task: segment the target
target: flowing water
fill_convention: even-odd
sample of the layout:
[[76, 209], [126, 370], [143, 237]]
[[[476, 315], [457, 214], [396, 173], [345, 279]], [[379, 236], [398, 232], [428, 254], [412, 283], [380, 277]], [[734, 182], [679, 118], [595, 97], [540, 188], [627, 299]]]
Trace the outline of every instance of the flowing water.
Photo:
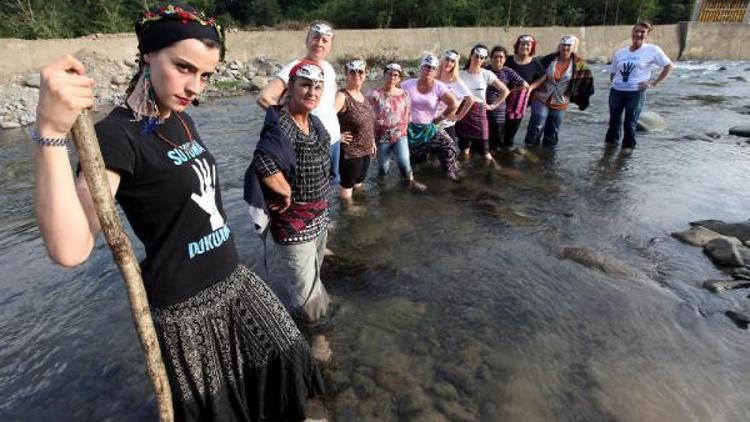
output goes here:
[[[337, 254], [324, 267], [324, 280], [340, 308], [330, 335], [336, 363], [326, 370], [329, 392], [325, 400], [334, 420], [639, 421], [750, 421], [750, 403], [745, 393], [750, 390], [750, 337], [723, 314], [728, 310], [750, 312], [747, 290], [713, 294], [700, 287], [705, 279], [728, 278], [696, 248], [681, 243], [668, 236], [698, 219], [746, 220], [750, 206], [750, 145], [741, 138], [725, 135], [716, 140], [683, 140], [682, 136], [713, 131], [726, 135], [728, 126], [747, 122], [750, 70], [744, 62], [683, 63], [668, 81], [648, 96], [647, 110], [660, 113], [668, 122], [667, 131], [642, 134], [632, 155], [602, 147], [607, 118], [606, 75], [596, 66], [597, 92], [589, 109], [567, 113], [557, 152], [509, 153], [498, 157], [503, 169], [494, 171], [475, 164], [464, 166], [467, 178], [459, 185], [442, 179], [434, 162], [417, 167], [417, 176], [430, 187], [426, 194], [408, 194], [398, 187], [397, 170], [380, 183], [371, 171], [366, 193], [356, 199], [364, 211], [350, 216], [333, 201], [334, 220], [329, 247]], [[155, 417], [155, 405], [119, 275], [101, 239], [87, 264], [70, 270], [54, 266], [46, 256], [32, 212], [31, 150], [25, 129], [0, 133], [0, 420], [143, 420]], [[218, 159], [226, 208], [243, 261], [263, 275], [263, 248], [251, 233], [242, 198], [242, 175], [251, 157], [263, 117], [252, 96], [213, 101], [192, 112], [202, 136]]]

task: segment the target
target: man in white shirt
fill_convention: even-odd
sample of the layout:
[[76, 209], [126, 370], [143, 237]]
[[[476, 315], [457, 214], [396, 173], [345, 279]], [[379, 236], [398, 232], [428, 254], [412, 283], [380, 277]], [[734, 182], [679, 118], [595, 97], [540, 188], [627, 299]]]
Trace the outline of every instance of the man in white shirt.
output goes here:
[[324, 90], [319, 105], [313, 112], [322, 122], [331, 137], [331, 173], [333, 181], [339, 182], [340, 131], [339, 124], [334, 105], [337, 88], [335, 70], [325, 59], [331, 49], [334, 35], [331, 25], [323, 21], [315, 21], [310, 26], [306, 38], [307, 53], [303, 58], [292, 61], [282, 68], [279, 72], [260, 93], [257, 101], [258, 105], [265, 109], [280, 102], [289, 81], [289, 73], [292, 68], [303, 59], [310, 60], [316, 63], [322, 68], [324, 75]]
[[[610, 67], [610, 76], [611, 86], [609, 98], [610, 117], [608, 130], [605, 139], [607, 144], [616, 145], [620, 139], [623, 125], [624, 135], [622, 142], [622, 149], [633, 149], [636, 144], [636, 130], [638, 121], [645, 102], [646, 90], [653, 88], [666, 79], [673, 70], [675, 66], [662, 50], [656, 45], [645, 43], [646, 38], [653, 28], [648, 22], [640, 22], [633, 27], [631, 38], [631, 45], [623, 48], [614, 54]], [[658, 67], [662, 69], [656, 80], [651, 80], [652, 67]], [[623, 111], [625, 116], [623, 122]]]

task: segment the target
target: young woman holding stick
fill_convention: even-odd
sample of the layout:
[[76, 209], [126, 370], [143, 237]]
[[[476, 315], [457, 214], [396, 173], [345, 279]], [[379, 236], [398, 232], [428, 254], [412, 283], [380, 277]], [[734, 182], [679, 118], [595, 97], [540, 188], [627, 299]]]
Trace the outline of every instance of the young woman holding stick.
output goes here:
[[[240, 264], [222, 206], [216, 164], [185, 111], [203, 89], [224, 54], [223, 30], [212, 20], [190, 6], [162, 5], [148, 11], [136, 25], [141, 65], [129, 88], [126, 107], [117, 107], [96, 127], [111, 192], [121, 205], [136, 235], [145, 244], [146, 256], [141, 269], [169, 381], [176, 420], [302, 420], [305, 416], [306, 400], [322, 391], [322, 381], [306, 342], [278, 299], [257, 276]], [[50, 257], [63, 266], [74, 266], [87, 260], [100, 227], [85, 179], [72, 173], [64, 139], [81, 111], [93, 105], [93, 80], [85, 76], [85, 68], [72, 57], [62, 58], [43, 70], [35, 132], [35, 212]]]

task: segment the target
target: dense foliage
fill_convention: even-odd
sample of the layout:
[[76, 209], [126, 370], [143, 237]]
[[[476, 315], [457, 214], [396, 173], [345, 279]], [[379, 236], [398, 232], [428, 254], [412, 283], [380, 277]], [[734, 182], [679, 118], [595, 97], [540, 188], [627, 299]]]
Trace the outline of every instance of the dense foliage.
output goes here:
[[[279, 26], [296, 28], [303, 22], [318, 18], [328, 19], [338, 28], [379, 28], [453, 26], [569, 26], [615, 24], [630, 24], [641, 19], [648, 19], [655, 23], [671, 23], [689, 19], [693, 1], [689, 0], [191, 0], [190, 4], [200, 7], [221, 19], [226, 25], [240, 27]], [[6, 0], [0, 12], [0, 37], [29, 38], [75, 37], [93, 33], [127, 32], [131, 30], [134, 19], [154, 1], [140, 0]]]

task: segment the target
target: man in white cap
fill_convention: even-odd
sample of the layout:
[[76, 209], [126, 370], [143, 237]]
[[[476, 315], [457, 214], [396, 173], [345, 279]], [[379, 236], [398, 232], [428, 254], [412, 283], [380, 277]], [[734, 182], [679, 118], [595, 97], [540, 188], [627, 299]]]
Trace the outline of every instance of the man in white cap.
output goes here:
[[286, 65], [281, 70], [260, 93], [257, 101], [258, 105], [265, 109], [272, 105], [278, 104], [287, 86], [291, 69], [302, 60], [309, 60], [318, 64], [322, 69], [324, 76], [324, 90], [318, 107], [313, 112], [323, 123], [330, 136], [331, 177], [334, 182], [339, 183], [340, 131], [338, 119], [334, 108], [336, 91], [337, 91], [335, 69], [325, 60], [331, 49], [334, 36], [332, 25], [324, 21], [316, 21], [310, 25], [306, 38], [306, 54], [303, 58], [294, 60]]
[[[636, 130], [638, 121], [645, 102], [646, 91], [654, 88], [668, 77], [675, 66], [669, 58], [660, 47], [645, 42], [652, 28], [648, 22], [640, 22], [633, 27], [631, 35], [631, 45], [623, 48], [614, 54], [610, 67], [610, 76], [611, 86], [609, 98], [610, 120], [605, 142], [610, 145], [616, 145], [619, 141], [624, 125], [624, 135], [622, 142], [622, 149], [633, 149], [636, 145]], [[652, 80], [651, 72], [653, 67], [661, 68], [661, 72], [656, 79]], [[625, 116], [623, 123], [623, 111]]]

